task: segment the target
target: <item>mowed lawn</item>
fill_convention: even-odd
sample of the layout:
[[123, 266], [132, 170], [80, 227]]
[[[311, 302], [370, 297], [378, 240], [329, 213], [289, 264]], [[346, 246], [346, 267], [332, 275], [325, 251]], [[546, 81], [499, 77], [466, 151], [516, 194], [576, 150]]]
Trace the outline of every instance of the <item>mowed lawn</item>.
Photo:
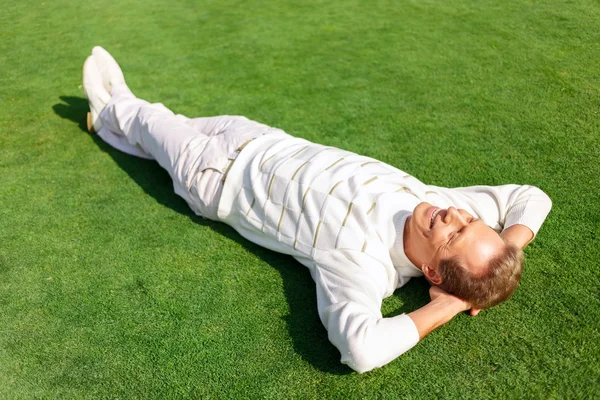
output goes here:
[[[600, 397], [600, 3], [596, 1], [341, 1], [80, 1], [3, 1], [0, 13], [0, 399], [63, 398], [163, 399], [168, 398], [363, 398], [584, 399]], [[227, 226], [197, 218], [173, 192], [168, 175], [155, 163], [121, 154], [85, 131], [86, 103], [81, 85], [81, 66], [94, 45], [103, 45], [122, 65], [128, 84], [137, 95], [191, 117], [224, 114], [241, 114], [307, 139], [374, 157], [407, 171], [427, 183], [445, 186], [516, 183], [537, 185], [553, 199], [553, 209], [535, 241], [527, 248], [523, 282], [511, 300], [474, 318], [462, 314], [386, 367], [360, 376], [342, 364], [317, 315], [315, 289], [307, 270], [294, 260], [251, 244]], [[384, 316], [412, 311], [428, 302], [427, 283], [417, 279], [383, 302]]]

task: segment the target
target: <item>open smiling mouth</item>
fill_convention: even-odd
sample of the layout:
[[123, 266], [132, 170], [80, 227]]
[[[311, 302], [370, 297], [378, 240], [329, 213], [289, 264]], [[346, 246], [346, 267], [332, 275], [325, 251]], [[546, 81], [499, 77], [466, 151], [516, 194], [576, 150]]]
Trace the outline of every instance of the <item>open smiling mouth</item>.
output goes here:
[[433, 212], [430, 222], [430, 229], [434, 228], [433, 227], [436, 216], [443, 210], [439, 208]]

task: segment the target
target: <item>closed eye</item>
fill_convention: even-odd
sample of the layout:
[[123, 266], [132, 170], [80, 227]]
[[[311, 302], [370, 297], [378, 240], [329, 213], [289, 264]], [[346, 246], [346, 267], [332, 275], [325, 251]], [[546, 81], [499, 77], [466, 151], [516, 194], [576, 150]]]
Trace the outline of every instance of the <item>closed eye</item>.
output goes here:
[[458, 229], [460, 230], [455, 231], [451, 234], [449, 238], [448, 243], [452, 243], [456, 238], [461, 231], [463, 229]]
[[[463, 232], [466, 227], [462, 227], [456, 231], [452, 234], [450, 239], [449, 242], [453, 242], [459, 235], [463, 233]], [[479, 221], [480, 220], [476, 218], [472, 218], [469, 220], [469, 224]]]
[[[455, 241], [456, 238], [461, 234], [462, 234], [465, 227], [461, 227], [461, 228], [451, 234], [448, 239], [448, 244], [450, 244]], [[469, 224], [480, 221], [480, 219], [478, 218], [472, 217], [468, 222]]]

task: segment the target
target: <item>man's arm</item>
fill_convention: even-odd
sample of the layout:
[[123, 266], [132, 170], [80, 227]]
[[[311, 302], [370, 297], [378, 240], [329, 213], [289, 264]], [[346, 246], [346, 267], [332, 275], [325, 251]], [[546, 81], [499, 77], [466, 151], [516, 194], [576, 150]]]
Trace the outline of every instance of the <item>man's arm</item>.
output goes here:
[[432, 286], [429, 291], [431, 300], [428, 304], [415, 311], [408, 314], [415, 324], [419, 333], [420, 340], [434, 330], [451, 320], [456, 315], [471, 308], [469, 304], [463, 300], [446, 292], [437, 286]]
[[317, 303], [320, 319], [327, 330], [329, 340], [340, 352], [342, 363], [361, 373], [383, 366], [407, 351], [419, 342], [420, 334], [412, 319], [406, 314], [385, 318], [381, 315], [381, 302], [388, 288], [388, 268], [360, 251], [339, 250], [322, 254], [313, 265], [308, 264], [317, 289]]
[[306, 264], [309, 268], [317, 289], [317, 303], [320, 319], [327, 330], [329, 339], [340, 351], [342, 363], [346, 364], [356, 371], [362, 373], [385, 365], [413, 347], [424, 337], [438, 327], [448, 322], [457, 314], [471, 308], [469, 304], [435, 286], [430, 288], [431, 301], [419, 309], [410, 313], [384, 318], [381, 313], [381, 302], [388, 285], [387, 269], [384, 265], [376, 262], [364, 253], [347, 250], [339, 250], [326, 253]]
[[543, 191], [536, 187], [527, 185], [511, 185], [497, 186], [477, 186], [449, 189], [442, 188], [440, 191], [454, 204], [459, 208], [471, 209], [477, 217], [482, 219], [489, 226], [502, 232], [502, 237], [506, 240], [517, 245], [518, 247], [523, 248], [534, 238], [547, 216], [552, 206], [551, 200]]

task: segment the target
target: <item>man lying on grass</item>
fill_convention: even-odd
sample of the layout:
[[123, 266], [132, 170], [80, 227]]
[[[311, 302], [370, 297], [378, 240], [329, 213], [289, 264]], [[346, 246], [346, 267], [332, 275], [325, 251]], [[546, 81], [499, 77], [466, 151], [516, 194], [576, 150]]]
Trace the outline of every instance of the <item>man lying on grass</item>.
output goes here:
[[[83, 66], [83, 84], [89, 102], [88, 127], [113, 147], [139, 157], [154, 159], [172, 176], [175, 192], [186, 200], [197, 215], [227, 223], [248, 240], [275, 251], [291, 255], [308, 268], [317, 286], [318, 312], [332, 342], [341, 353], [341, 361], [360, 373], [384, 365], [411, 348], [434, 329], [451, 320], [456, 314], [468, 310], [474, 315], [509, 298], [518, 285], [522, 271], [523, 249], [540, 228], [551, 207], [550, 198], [538, 188], [524, 185], [480, 186], [452, 189], [426, 185], [410, 175], [382, 162], [339, 149], [315, 144], [240, 116], [224, 116], [190, 119], [173, 113], [161, 104], [151, 104], [134, 96], [125, 83], [122, 72], [115, 60], [103, 48], [95, 47]], [[380, 309], [382, 300], [411, 279], [422, 275], [432, 284], [429, 303], [415, 312], [383, 319]]]

